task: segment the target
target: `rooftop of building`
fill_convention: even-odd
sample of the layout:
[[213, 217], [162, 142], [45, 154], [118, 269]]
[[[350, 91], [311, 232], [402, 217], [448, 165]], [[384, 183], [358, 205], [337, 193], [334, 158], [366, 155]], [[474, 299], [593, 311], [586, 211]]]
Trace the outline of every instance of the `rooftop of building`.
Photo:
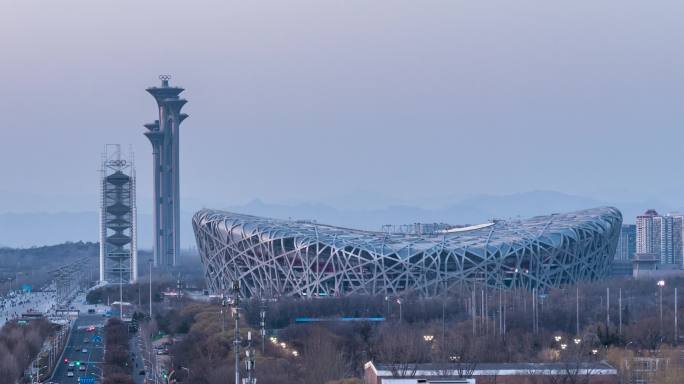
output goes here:
[[363, 366], [367, 369], [373, 369], [378, 375], [385, 375], [391, 372], [395, 371], [399, 368], [404, 371], [415, 371], [417, 375], [424, 375], [428, 376], [437, 373], [441, 374], [451, 371], [465, 371], [472, 372], [473, 376], [482, 375], [490, 375], [494, 374], [503, 375], [528, 374], [532, 373], [539, 374], [554, 374], [558, 372], [566, 372], [570, 370], [582, 371], [586, 373], [609, 375], [617, 373], [616, 369], [605, 361], [565, 362], [537, 362], [515, 363], [437, 363], [403, 364], [377, 363], [370, 361]]

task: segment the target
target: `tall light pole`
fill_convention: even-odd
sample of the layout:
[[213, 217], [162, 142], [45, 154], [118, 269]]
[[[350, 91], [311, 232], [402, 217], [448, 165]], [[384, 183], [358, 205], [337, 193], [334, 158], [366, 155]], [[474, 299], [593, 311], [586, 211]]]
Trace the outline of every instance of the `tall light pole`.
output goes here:
[[607, 330], [610, 325], [610, 290], [608, 286], [606, 289], [606, 308]]
[[122, 265], [119, 266], [120, 274], [120, 280], [119, 284], [120, 288], [120, 301], [119, 299], [120, 307], [120, 319], [123, 320], [123, 311], [122, 292], [123, 280], [122, 269], [123, 269]]
[[445, 343], [446, 323], [446, 300], [443, 294], [442, 299], [442, 336], [441, 343]]
[[622, 293], [621, 295], [622, 290], [623, 289], [619, 288], [619, 297], [618, 301], [619, 307], [619, 334], [622, 335]]
[[244, 383], [247, 384], [255, 384], [257, 380], [252, 377], [255, 366], [254, 350], [252, 349], [252, 345], [251, 332], [248, 332], [248, 346], [246, 352], [246, 363], [247, 377]]
[[665, 286], [665, 282], [664, 280], [660, 280], [656, 283], [659, 288], [660, 316], [660, 328], [661, 336], [662, 338], [663, 326], [663, 287]]
[[265, 301], [262, 296], [261, 302], [260, 319], [262, 348], [262, 355], [265, 354], [265, 345], [266, 331], [265, 324], [266, 308]]
[[677, 314], [678, 310], [678, 304], [677, 289], [675, 286], [674, 293], [674, 326], [675, 344], [678, 344], [679, 340], [678, 331], [678, 318]]
[[476, 326], [476, 295], [475, 288], [473, 285], [472, 287], [470, 308], [471, 310], [473, 324], [472, 322], [472, 330], [473, 336], [476, 336], [477, 331]]
[[386, 315], [387, 319], [389, 319], [390, 305], [389, 300], [389, 296], [386, 295], [385, 298], [387, 308]]
[[225, 322], [226, 302], [226, 298], [222, 293], [221, 303], [221, 307], [220, 311], [221, 317], [221, 331], [222, 333], [225, 332]]
[[399, 306], [399, 320], [401, 324], [402, 322], [402, 303], [401, 299], [397, 299], [396, 301]]
[[235, 332], [234, 336], [235, 354], [235, 384], [240, 384], [240, 378], [239, 355], [240, 344], [239, 323], [239, 296], [240, 284], [238, 279], [233, 282], [233, 314], [235, 321]]
[[149, 313], [150, 321], [152, 318], [152, 269], [153, 261], [152, 259], [148, 259], [149, 267]]
[[579, 320], [579, 288], [580, 287], [576, 286], [576, 335], [579, 335], [580, 331]]

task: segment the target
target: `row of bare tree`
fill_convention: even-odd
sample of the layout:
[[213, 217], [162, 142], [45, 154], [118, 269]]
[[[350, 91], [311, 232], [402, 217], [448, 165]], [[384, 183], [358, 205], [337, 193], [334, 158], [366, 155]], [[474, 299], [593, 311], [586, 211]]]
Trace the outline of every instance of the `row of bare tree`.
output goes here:
[[21, 376], [30, 363], [37, 355], [40, 350], [45, 339], [55, 331], [53, 326], [46, 320], [41, 319], [37, 320], [33, 320], [26, 324], [20, 324], [14, 321], [6, 323], [0, 331], [0, 377], [9, 382], [16, 382]]
[[[353, 382], [363, 377], [363, 364], [370, 360], [393, 365], [398, 374], [410, 374], [414, 363], [458, 363], [456, 375], [465, 376], [481, 362], [586, 361], [606, 358], [608, 352], [619, 348], [643, 355], [662, 349], [664, 344], [676, 344], [674, 317], [674, 288], [684, 287], [684, 279], [668, 279], [666, 288], [660, 291], [655, 281], [613, 280], [578, 285], [546, 292], [533, 298], [530, 291], [504, 291], [483, 287], [460, 287], [441, 297], [424, 298], [417, 295], [400, 297], [366, 296], [314, 299], [251, 300], [246, 303], [243, 332], [251, 325], [254, 335], [258, 335], [259, 313], [265, 306], [268, 331], [287, 345], [285, 349], [267, 340], [264, 354], [260, 353], [260, 339], [255, 344], [258, 353], [256, 375], [260, 383], [331, 383], [341, 380]], [[186, 333], [185, 339], [172, 349], [172, 358], [179, 376], [194, 383], [218, 384], [234, 373], [232, 320], [219, 305], [197, 304], [162, 312], [157, 319], [161, 328], [170, 333]], [[361, 317], [383, 316], [387, 319], [381, 323], [326, 321], [315, 324], [300, 324], [293, 322], [296, 317], [311, 317], [329, 320], [342, 316]], [[661, 291], [663, 314], [660, 318]]]
[[131, 375], [132, 367], [130, 366], [129, 339], [128, 328], [126, 324], [118, 318], [113, 318], [109, 319], [105, 325], [104, 330], [105, 351], [103, 373], [104, 379], [103, 384], [134, 384]]

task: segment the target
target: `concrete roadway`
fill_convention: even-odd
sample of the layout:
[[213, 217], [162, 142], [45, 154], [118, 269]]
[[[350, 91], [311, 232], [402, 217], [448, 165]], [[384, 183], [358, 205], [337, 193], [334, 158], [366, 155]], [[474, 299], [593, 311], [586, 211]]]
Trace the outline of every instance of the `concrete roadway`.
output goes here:
[[[61, 384], [74, 383], [78, 383], [79, 376], [93, 376], [98, 378], [97, 383], [102, 375], [102, 365], [104, 358], [104, 352], [103, 343], [94, 343], [91, 338], [95, 335], [99, 335], [104, 340], [103, 328], [106, 318], [100, 314], [82, 314], [77, 319], [67, 346], [59, 365], [56, 369], [53, 377], [52, 382]], [[85, 365], [86, 371], [80, 371], [78, 366], [73, 368], [74, 376], [68, 378], [68, 363], [63, 362], [66, 357], [69, 362], [80, 361], [81, 365]], [[85, 329], [90, 325], [96, 325], [96, 332], [89, 332]], [[83, 348], [87, 349], [87, 353], [82, 352]], [[87, 344], [84, 339], [88, 339]]]
[[[134, 382], [137, 384], [144, 384], [145, 379], [146, 375], [150, 375], [153, 373], [146, 369], [145, 364], [143, 360], [143, 350], [141, 347], [142, 340], [139, 331], [130, 339], [129, 347], [132, 354], [134, 354], [131, 358], [134, 368], [132, 373]], [[141, 370], [143, 373], [141, 376]]]

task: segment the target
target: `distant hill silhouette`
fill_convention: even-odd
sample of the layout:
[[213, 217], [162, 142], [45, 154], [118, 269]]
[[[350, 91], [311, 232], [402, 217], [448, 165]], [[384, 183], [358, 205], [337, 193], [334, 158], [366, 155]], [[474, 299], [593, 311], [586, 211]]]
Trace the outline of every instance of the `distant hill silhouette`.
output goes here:
[[[413, 205], [391, 205], [379, 208], [371, 208], [369, 204], [360, 203], [361, 209], [350, 208], [351, 202], [343, 209], [320, 203], [288, 204], [272, 204], [257, 200], [239, 206], [207, 206], [207, 208], [221, 209], [241, 213], [285, 219], [309, 219], [323, 223], [377, 231], [383, 224], [407, 224], [417, 222], [444, 222], [452, 224], [471, 224], [484, 222], [493, 218], [504, 219], [539, 215], [607, 205], [615, 206], [622, 211], [625, 222], [633, 223], [636, 215], [649, 208], [668, 213], [677, 209], [656, 201], [629, 202], [617, 204], [585, 197], [571, 195], [553, 191], [533, 191], [506, 195], [481, 195], [456, 201], [441, 208], [428, 209]], [[0, 214], [0, 245], [16, 247], [28, 247], [36, 245], [56, 244], [68, 241], [98, 241], [98, 213], [93, 211], [87, 212], [43, 213], [37, 212]], [[151, 248], [151, 215], [140, 213], [138, 226], [140, 248]], [[194, 247], [195, 242], [190, 221], [194, 211], [185, 211], [180, 214], [183, 224], [181, 238], [183, 248]], [[380, 201], [379, 196], [373, 196], [374, 203]]]

